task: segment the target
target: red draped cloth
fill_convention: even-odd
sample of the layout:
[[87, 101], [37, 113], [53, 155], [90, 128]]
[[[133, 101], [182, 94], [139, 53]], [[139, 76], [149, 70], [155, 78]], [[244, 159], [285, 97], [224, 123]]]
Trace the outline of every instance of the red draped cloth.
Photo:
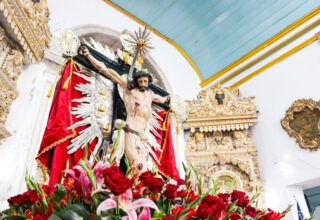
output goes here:
[[[78, 164], [78, 161], [84, 157], [85, 149], [79, 149], [71, 155], [67, 153], [68, 149], [67, 148], [70, 144], [70, 140], [78, 135], [80, 131], [84, 130], [86, 126], [79, 127], [70, 131], [67, 128], [78, 121], [83, 120], [80, 118], [76, 119], [75, 115], [70, 114], [72, 108], [77, 106], [81, 103], [71, 101], [84, 96], [78, 91], [74, 89], [75, 85], [80, 84], [89, 83], [81, 77], [71, 73], [74, 72], [80, 72], [73, 62], [68, 62], [65, 66], [56, 90], [51, 107], [47, 124], [39, 151], [36, 158], [37, 162], [44, 170], [50, 174], [49, 186], [54, 186], [54, 184], [60, 182], [62, 172], [66, 167], [67, 160], [69, 160], [69, 167], [72, 167]], [[88, 156], [89, 158], [97, 142], [95, 139], [88, 147]]]
[[158, 133], [160, 134], [161, 138], [156, 137], [157, 141], [160, 145], [162, 150], [162, 152], [156, 152], [160, 164], [158, 164], [158, 169], [160, 173], [164, 176], [168, 178], [169, 177], [175, 179], [180, 179], [179, 173], [176, 164], [173, 142], [171, 130], [170, 119], [169, 112], [163, 111], [157, 113], [164, 120], [158, 120], [159, 124], [161, 125], [162, 129], [157, 129]]

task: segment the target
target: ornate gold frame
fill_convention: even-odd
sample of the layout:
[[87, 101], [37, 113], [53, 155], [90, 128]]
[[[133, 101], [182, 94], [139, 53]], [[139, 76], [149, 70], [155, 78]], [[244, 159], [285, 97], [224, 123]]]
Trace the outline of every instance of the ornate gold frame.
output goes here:
[[[300, 100], [296, 100], [286, 112], [286, 114], [285, 118], [281, 120], [281, 123], [283, 127], [291, 137], [294, 137], [299, 144], [301, 148], [305, 149], [309, 149], [310, 151], [314, 151], [320, 148], [320, 141], [318, 138], [316, 139], [311, 140], [311, 141], [307, 139], [302, 137], [299, 133], [293, 130], [290, 126], [290, 121], [294, 119], [294, 113], [303, 111], [304, 109], [308, 108], [312, 110], [316, 109], [320, 111], [320, 102], [315, 102], [314, 100], [310, 99], [298, 99]], [[318, 128], [320, 131], [320, 124], [318, 121]]]

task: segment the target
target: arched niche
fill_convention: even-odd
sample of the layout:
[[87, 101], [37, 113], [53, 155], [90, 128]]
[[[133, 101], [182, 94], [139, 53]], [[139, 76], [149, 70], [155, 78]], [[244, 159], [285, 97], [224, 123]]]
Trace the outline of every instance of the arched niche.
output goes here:
[[211, 176], [211, 177], [209, 181], [209, 188], [212, 188], [213, 186], [213, 182], [215, 182], [220, 188], [220, 192], [224, 192], [223, 193], [227, 192], [230, 187], [232, 184], [233, 180], [235, 180], [234, 184], [232, 188], [236, 190], [243, 191], [243, 183], [238, 173], [228, 170], [221, 170], [216, 172]]

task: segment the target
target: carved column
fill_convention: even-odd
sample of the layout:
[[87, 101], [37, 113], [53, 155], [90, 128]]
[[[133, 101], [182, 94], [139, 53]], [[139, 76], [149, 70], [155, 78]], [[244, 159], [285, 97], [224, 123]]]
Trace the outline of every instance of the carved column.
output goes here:
[[43, 56], [44, 50], [49, 47], [51, 35], [47, 23], [49, 12], [47, 6], [46, 0], [33, 1], [31, 0], [2, 0], [0, 3], [0, 18], [1, 22], [0, 31], [0, 140], [9, 136], [11, 133], [6, 130], [5, 125], [8, 114], [10, 110], [10, 106], [18, 94], [16, 87], [16, 83], [21, 72], [21, 68], [23, 64], [31, 63], [35, 61], [40, 61]]
[[207, 190], [213, 186], [213, 181], [218, 184], [222, 191], [228, 190], [233, 180], [235, 180], [234, 189], [244, 191], [250, 195], [256, 194], [256, 187], [261, 193], [263, 184], [261, 183], [257, 159], [257, 151], [253, 145], [248, 129], [257, 121], [258, 112], [252, 101], [253, 97], [246, 98], [242, 97], [238, 89], [224, 88], [220, 86], [205, 90], [200, 92], [196, 100], [187, 101], [187, 111], [188, 117], [184, 125], [185, 133], [187, 133], [186, 140], [186, 157], [188, 164], [192, 163], [199, 172], [203, 179], [204, 187]]

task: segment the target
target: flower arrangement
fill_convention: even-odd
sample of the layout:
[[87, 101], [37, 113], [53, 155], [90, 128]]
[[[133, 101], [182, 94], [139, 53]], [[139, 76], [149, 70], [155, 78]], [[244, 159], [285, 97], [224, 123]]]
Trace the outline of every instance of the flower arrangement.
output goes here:
[[243, 192], [231, 189], [230, 193], [218, 193], [216, 184], [210, 192], [202, 192], [201, 179], [195, 171], [198, 180], [197, 191], [192, 187], [190, 181], [191, 172], [186, 169], [186, 180], [165, 180], [156, 172], [147, 171], [138, 176], [131, 166], [125, 175], [115, 163], [98, 161], [94, 164], [82, 159], [77, 166], [65, 170], [63, 181], [52, 188], [45, 185], [41, 186], [32, 178], [26, 177], [28, 192], [9, 198], [8, 201], [10, 208], [2, 212], [5, 219], [24, 219], [41, 220], [50, 219], [54, 220], [69, 219], [110, 219], [133, 220], [162, 219], [167, 220], [194, 219], [235, 220], [242, 219], [265, 220], [274, 220], [281, 219], [290, 210], [291, 206], [282, 213], [278, 213], [271, 210], [259, 210], [255, 205], [258, 194], [251, 199]]
[[288, 207], [284, 212], [278, 213], [271, 210], [261, 210], [257, 208], [258, 193], [250, 199], [244, 192], [233, 190], [231, 185], [228, 193], [219, 193], [216, 183], [211, 191], [203, 192], [202, 185], [202, 180], [193, 166], [191, 167], [197, 178], [198, 184], [194, 188], [190, 182], [191, 172], [184, 166], [186, 175], [184, 180], [165, 179], [157, 172], [156, 168], [138, 175], [126, 159], [127, 172], [123, 173], [115, 163], [114, 152], [118, 142], [118, 138], [116, 139], [112, 153], [107, 161], [96, 159], [95, 163], [90, 163], [87, 159], [87, 149], [83, 160], [79, 160], [79, 164], [70, 169], [68, 167], [63, 173], [63, 177], [60, 184], [56, 184], [53, 189], [46, 185], [40, 186], [33, 177], [29, 178], [27, 172], [25, 178], [28, 190], [24, 193], [8, 198], [9, 208], [2, 212], [2, 218], [7, 219], [56, 220], [107, 220], [111, 219], [132, 220], [147, 220], [151, 219], [178, 220], [206, 219], [211, 220], [277, 220], [283, 218], [292, 206]]

